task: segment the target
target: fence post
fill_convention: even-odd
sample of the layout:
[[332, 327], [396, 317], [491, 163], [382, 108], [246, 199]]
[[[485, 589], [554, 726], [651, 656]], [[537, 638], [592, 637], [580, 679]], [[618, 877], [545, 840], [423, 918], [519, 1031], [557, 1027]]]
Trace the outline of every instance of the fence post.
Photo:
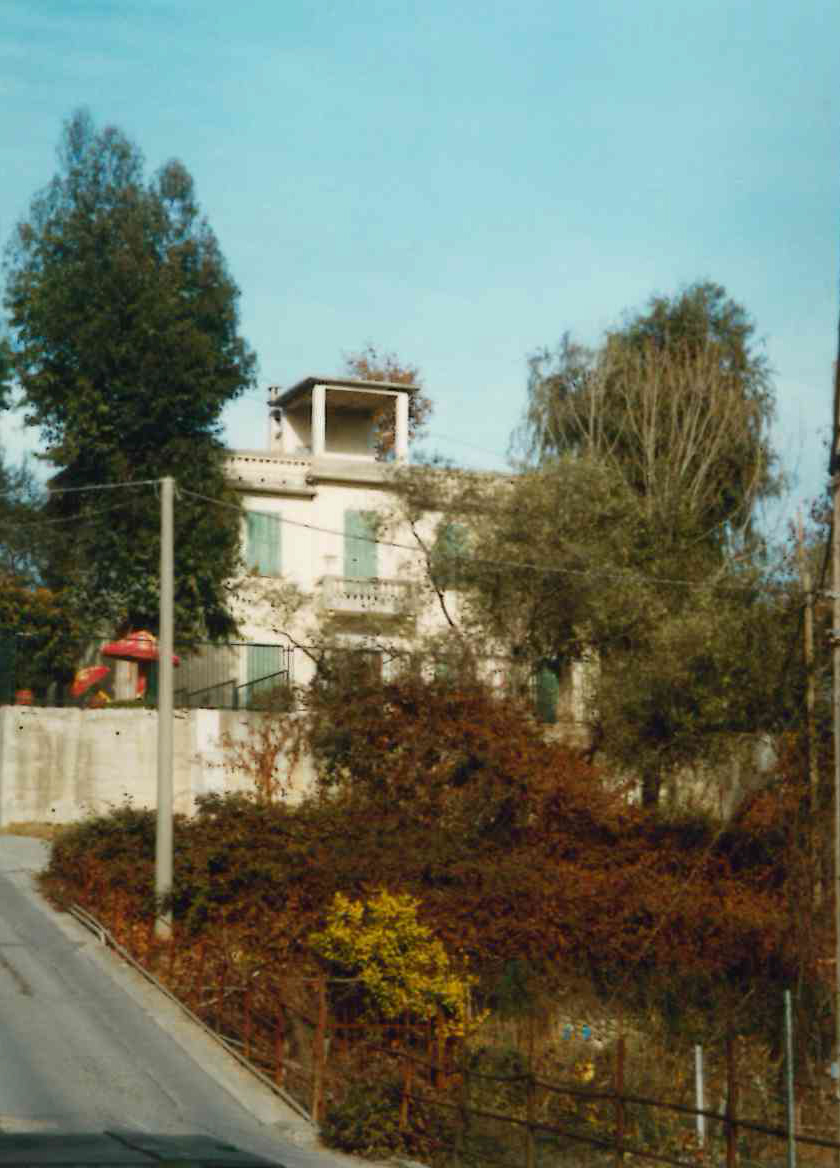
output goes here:
[[223, 1030], [224, 999], [226, 979], [226, 951], [223, 947], [221, 955], [221, 961], [219, 977], [218, 996], [218, 1004], [215, 1019], [215, 1028], [220, 1035]]
[[536, 1120], [536, 1081], [534, 1063], [535, 1065], [535, 1017], [533, 1007], [529, 1012], [527, 1093], [526, 1100], [527, 1135], [526, 1152], [526, 1168], [534, 1168], [536, 1156], [534, 1125]]
[[623, 1095], [624, 1083], [625, 1041], [623, 1034], [619, 1034], [616, 1051], [615, 1076], [614, 1080], [615, 1102], [615, 1161], [617, 1166], [622, 1165], [624, 1158], [625, 1112]]
[[446, 1073], [446, 1036], [445, 1019], [442, 1009], [438, 1006], [435, 1027], [437, 1078], [436, 1085], [438, 1090], [445, 1090], [447, 1078]]
[[462, 1070], [459, 1113], [460, 1113], [460, 1123], [457, 1135], [457, 1150], [460, 1156], [466, 1151], [468, 1141], [470, 1090], [469, 1069], [467, 1052], [462, 1050]]
[[796, 1168], [796, 1138], [794, 1076], [793, 1059], [793, 1030], [791, 996], [790, 990], [784, 990], [785, 1032], [785, 1061], [787, 1130], [787, 1162], [788, 1168]]
[[198, 964], [197, 969], [192, 980], [193, 988], [193, 1007], [198, 1013], [201, 1003], [201, 994], [204, 983], [204, 977], [206, 950], [206, 938], [202, 937], [198, 947]]
[[275, 1056], [275, 1080], [278, 1086], [283, 1086], [285, 1077], [284, 1056], [284, 1016], [282, 1006], [278, 1010], [275, 1032], [274, 1054]]
[[704, 1073], [703, 1068], [703, 1048], [698, 1043], [695, 1047], [695, 1091], [696, 1107], [698, 1111], [696, 1118], [696, 1125], [698, 1146], [701, 1150], [705, 1144], [705, 1116], [699, 1113], [705, 1109]]
[[535, 1168], [535, 1132], [534, 1127], [536, 1119], [536, 1083], [534, 1071], [530, 1069], [527, 1078], [527, 1133], [526, 1156], [526, 1168]]
[[737, 1090], [735, 1044], [735, 1037], [728, 1031], [726, 1042], [727, 1086], [726, 1121], [726, 1168], [736, 1168], [737, 1164]]
[[175, 933], [173, 929], [168, 939], [168, 955], [167, 982], [171, 989], [173, 981], [173, 971], [176, 943]]
[[251, 1049], [252, 1017], [251, 1010], [251, 996], [252, 988], [246, 970], [246, 979], [243, 997], [244, 1023], [244, 1054], [246, 1059], [250, 1059]]
[[400, 1120], [399, 1125], [401, 1131], [406, 1131], [408, 1127], [409, 1107], [409, 1103], [411, 1094], [413, 1071], [413, 1060], [409, 1057], [404, 1058], [403, 1079], [403, 1090], [400, 1111]]
[[318, 980], [318, 1010], [315, 1040], [313, 1083], [312, 1120], [314, 1124], [319, 1125], [321, 1118], [326, 1052], [327, 1008], [326, 985], [326, 978], [323, 974]]

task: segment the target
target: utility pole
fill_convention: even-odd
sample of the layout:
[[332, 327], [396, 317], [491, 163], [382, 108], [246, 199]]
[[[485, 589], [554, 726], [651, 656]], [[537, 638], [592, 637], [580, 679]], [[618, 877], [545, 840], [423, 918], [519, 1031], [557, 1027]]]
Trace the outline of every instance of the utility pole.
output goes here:
[[[173, 510], [174, 480], [168, 476], [161, 480], [159, 634], [158, 645], [158, 702], [157, 803], [155, 868], [155, 892], [157, 902], [171, 892], [173, 867], [173, 731], [174, 563]], [[171, 912], [157, 914], [154, 934], [160, 939], [170, 939], [172, 925]]]
[[[832, 630], [831, 634], [833, 686], [832, 718], [834, 763], [833, 881], [834, 885], [835, 963], [835, 1085], [837, 1104], [837, 1126], [836, 1139], [840, 1145], [840, 322], [838, 322], [838, 350], [834, 371], [832, 431], [829, 471], [833, 500], [831, 539], [832, 577]], [[840, 1147], [835, 1160], [840, 1168]]]
[[814, 671], [814, 596], [810, 569], [808, 564], [801, 511], [797, 511], [797, 546], [801, 585], [804, 598], [804, 655], [806, 670], [806, 742], [809, 777], [810, 812], [809, 847], [814, 906], [818, 907], [822, 901], [822, 876], [821, 859], [817, 838], [817, 821], [819, 780], [816, 738], [816, 691]]

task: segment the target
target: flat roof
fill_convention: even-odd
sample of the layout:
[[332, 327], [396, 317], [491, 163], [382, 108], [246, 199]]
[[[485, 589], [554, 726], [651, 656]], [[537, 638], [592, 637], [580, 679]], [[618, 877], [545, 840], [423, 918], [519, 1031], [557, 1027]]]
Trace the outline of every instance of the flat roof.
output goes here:
[[315, 385], [324, 385], [328, 388], [340, 388], [365, 390], [369, 392], [383, 392], [389, 395], [396, 393], [414, 394], [418, 390], [417, 386], [389, 382], [339, 377], [308, 376], [286, 390], [278, 393], [280, 387], [270, 387], [270, 392], [275, 394], [267, 403], [272, 407], [285, 407], [312, 390]]

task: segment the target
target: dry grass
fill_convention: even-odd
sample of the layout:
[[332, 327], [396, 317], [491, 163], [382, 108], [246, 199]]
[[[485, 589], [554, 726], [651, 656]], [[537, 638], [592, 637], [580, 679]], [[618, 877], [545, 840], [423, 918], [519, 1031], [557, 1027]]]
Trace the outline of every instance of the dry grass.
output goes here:
[[34, 821], [11, 822], [0, 828], [0, 834], [4, 834], [22, 836], [50, 841], [54, 840], [61, 826], [50, 823]]

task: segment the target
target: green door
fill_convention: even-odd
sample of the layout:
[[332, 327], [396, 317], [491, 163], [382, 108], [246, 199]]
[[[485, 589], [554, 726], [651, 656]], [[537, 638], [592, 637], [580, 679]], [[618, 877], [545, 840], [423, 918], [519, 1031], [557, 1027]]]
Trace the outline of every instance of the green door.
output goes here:
[[378, 574], [377, 543], [375, 542], [377, 534], [377, 512], [367, 511], [346, 510], [345, 515], [344, 556], [344, 574], [346, 578], [359, 580], [376, 578]]
[[543, 664], [538, 670], [536, 676], [536, 710], [538, 720], [544, 723], [555, 724], [558, 719], [558, 707], [560, 687], [557, 674], [549, 665]]

